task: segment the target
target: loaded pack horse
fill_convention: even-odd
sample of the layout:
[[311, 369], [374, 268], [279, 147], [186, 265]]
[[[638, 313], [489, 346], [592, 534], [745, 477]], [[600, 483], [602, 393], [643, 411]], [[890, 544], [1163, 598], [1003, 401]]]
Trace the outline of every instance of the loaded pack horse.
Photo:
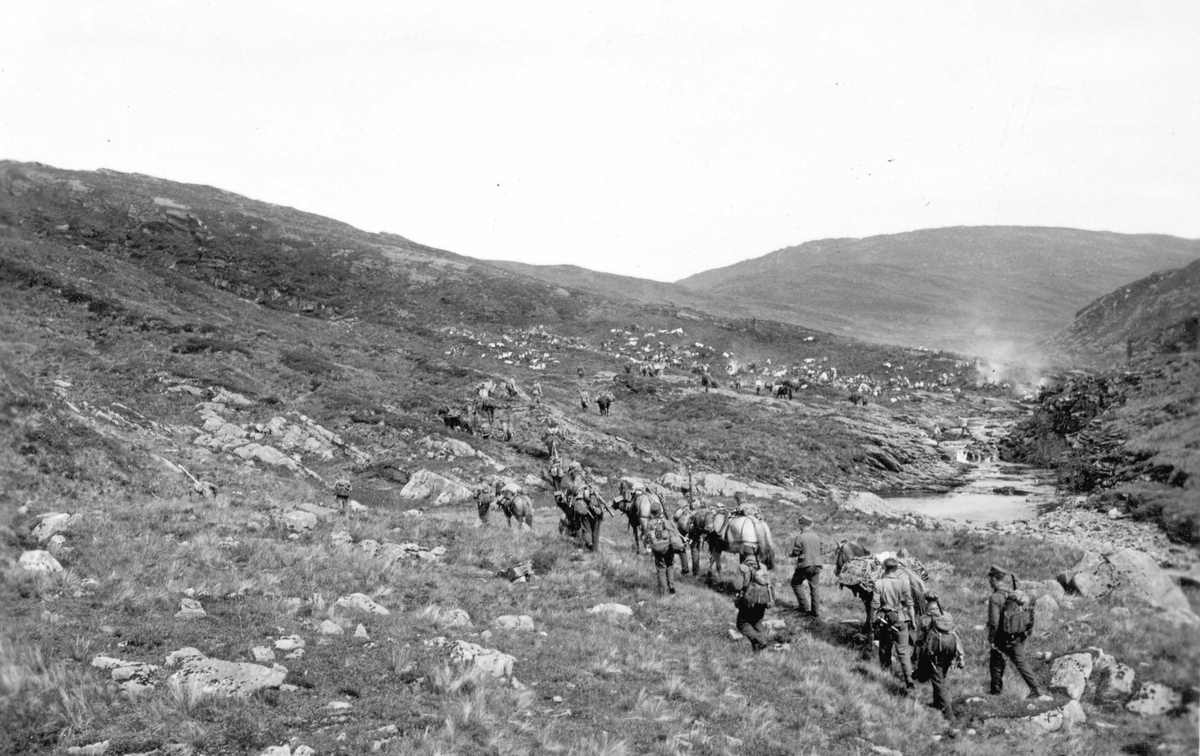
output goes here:
[[502, 495], [499, 505], [506, 517], [508, 527], [512, 528], [512, 520], [516, 519], [519, 527], [533, 529], [533, 506], [532, 499], [524, 493], [518, 493], [514, 495]]

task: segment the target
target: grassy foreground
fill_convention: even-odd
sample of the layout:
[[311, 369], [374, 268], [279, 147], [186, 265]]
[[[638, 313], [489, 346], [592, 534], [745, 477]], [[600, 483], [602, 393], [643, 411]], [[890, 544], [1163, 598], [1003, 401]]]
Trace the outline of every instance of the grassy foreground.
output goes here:
[[[68, 534], [63, 572], [49, 577], [8, 571], [0, 597], [7, 614], [0, 645], [0, 753], [44, 753], [110, 739], [110, 754], [142, 753], [185, 743], [195, 753], [256, 753], [276, 743], [307, 744], [322, 753], [518, 754], [551, 753], [610, 754], [866, 754], [876, 745], [911, 754], [1105, 753], [1158, 744], [1195, 749], [1194, 724], [1177, 717], [1142, 721], [1122, 711], [1096, 709], [1089, 725], [1033, 743], [982, 723], [987, 717], [1029, 714], [1015, 678], [1002, 698], [971, 705], [963, 700], [983, 693], [987, 682], [983, 635], [984, 570], [992, 562], [1019, 566], [1022, 578], [1048, 579], [1079, 557], [1072, 550], [1022, 538], [877, 530], [862, 522], [830, 523], [824, 536], [861, 538], [874, 548], [907, 547], [930, 567], [945, 604], [958, 618], [968, 650], [969, 670], [952, 678], [957, 706], [975, 735], [951, 731], [928, 703], [927, 687], [912, 699], [899, 696], [899, 683], [864, 656], [852, 624], [861, 621], [861, 605], [847, 593], [825, 586], [827, 622], [810, 626], [783, 609], [785, 648], [753, 657], [746, 642], [730, 640], [734, 611], [730, 596], [683, 577], [679, 595], [663, 602], [654, 598], [652, 565], [626, 552], [624, 526], [606, 522], [607, 552], [577, 552], [555, 529], [556, 514], [540, 508], [535, 532], [506, 531], [501, 517], [478, 529], [466, 509], [434, 511], [417, 518], [379, 508], [353, 520], [322, 523], [295, 541], [268, 517], [271, 509], [313, 498], [294, 484], [282, 483], [253, 500], [94, 499]], [[250, 661], [250, 649], [294, 633], [307, 641], [302, 658], [282, 659], [294, 692], [266, 691], [243, 700], [214, 697], [166, 683], [163, 671], [153, 692], [133, 700], [120, 694], [90, 660], [98, 654], [162, 665], [165, 655], [189, 645], [221, 660]], [[1184, 687], [1194, 682], [1200, 654], [1194, 633], [1147, 627], [1137, 618], [1108, 618], [1107, 608], [1080, 600], [1041, 625], [1030, 650], [1060, 653], [1098, 645], [1138, 669], [1138, 676]], [[517, 686], [448, 664], [443, 651], [422, 642], [438, 635], [467, 640], [514, 655]], [[343, 528], [354, 538], [447, 547], [441, 561], [402, 560], [388, 567], [356, 546], [338, 546], [330, 536]], [[337, 597], [365, 592], [392, 611], [385, 617], [334, 609]], [[510, 583], [495, 573], [520, 559], [532, 559], [544, 573], [531, 583]], [[529, 614], [537, 632], [484, 630], [505, 614]], [[189, 589], [209, 615], [185, 621], [173, 616]], [[586, 610], [604, 601], [632, 605], [633, 616], [613, 620]], [[445, 609], [468, 611], [474, 627], [447, 627]], [[345, 636], [321, 636], [315, 628], [327, 618], [346, 626]], [[781, 541], [790, 531], [781, 516], [773, 524]], [[788, 567], [777, 572], [786, 604]], [[371, 640], [352, 638], [360, 622]]]

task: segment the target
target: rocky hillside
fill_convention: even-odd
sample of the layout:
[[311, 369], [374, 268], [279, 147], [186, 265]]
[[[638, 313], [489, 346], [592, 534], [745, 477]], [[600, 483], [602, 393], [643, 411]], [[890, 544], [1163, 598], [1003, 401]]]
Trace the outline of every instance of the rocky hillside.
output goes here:
[[[1148, 571], [1144, 553], [1091, 561], [1058, 528], [1009, 534], [862, 513], [845, 502], [897, 490], [944, 490], [996, 450], [989, 439], [949, 438], [966, 417], [998, 428], [1026, 411], [1003, 387], [954, 354], [863, 343], [805, 327], [578, 289], [232, 194], [140, 176], [5, 163], [0, 168], [0, 617], [0, 753], [148, 754], [495, 753], [1010, 754], [1023, 744], [1088, 754], [1123, 748], [1194, 753], [1196, 630], [1187, 597], [1169, 579], [1149, 600], [1122, 587], [1131, 568]], [[708, 584], [689, 574], [671, 598], [657, 598], [649, 559], [633, 555], [622, 517], [605, 519], [599, 553], [580, 548], [562, 532], [550, 489], [544, 433], [558, 427], [561, 451], [608, 497], [621, 477], [646, 482], [675, 506], [682, 483], [691, 479], [707, 502], [730, 503], [738, 491], [758, 500], [782, 550], [789, 548], [797, 511], [818, 516], [826, 543], [857, 539], [873, 552], [906, 548], [919, 555], [959, 623], [971, 670], [953, 681], [960, 719], [946, 723], [877, 663], [861, 627], [863, 605], [824, 571], [824, 623], [797, 618], [786, 591], [770, 615], [771, 651], [753, 656], [734, 627], [728, 560]], [[1040, 603], [1036, 647], [1054, 700], [1026, 703], [1020, 681], [984, 699], [985, 637], [977, 615], [988, 563], [1014, 565]], [[520, 484], [534, 500], [534, 528], [508, 530], [500, 511], [480, 523], [472, 490], [499, 480]], [[335, 509], [334, 481], [346, 477], [354, 488], [345, 513]], [[593, 399], [609, 390], [616, 400], [602, 416]]]
[[1183, 268], [1156, 273], [1121, 287], [1079, 310], [1072, 325], [1049, 340], [1044, 346], [1048, 352], [1074, 364], [1113, 367], [1144, 354], [1196, 350], [1200, 318], [1200, 258]]
[[1076, 309], [1123, 284], [1159, 270], [1176, 268], [1200, 257], [1200, 242], [1155, 235], [1128, 235], [1057, 228], [994, 227], [959, 227], [856, 239], [832, 239], [805, 243], [724, 268], [708, 271], [677, 282], [687, 288], [732, 299], [755, 309], [758, 316], [799, 323], [865, 339], [949, 349], [965, 353], [991, 355], [1016, 345], [1032, 345], [1069, 325]]

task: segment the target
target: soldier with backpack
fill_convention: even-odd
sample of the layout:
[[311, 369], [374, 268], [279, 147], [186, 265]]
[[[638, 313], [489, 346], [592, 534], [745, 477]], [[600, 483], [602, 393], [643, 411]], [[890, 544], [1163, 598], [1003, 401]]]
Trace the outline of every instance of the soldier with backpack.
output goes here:
[[344, 516], [348, 517], [350, 512], [349, 498], [351, 491], [351, 483], [348, 478], [342, 477], [334, 482], [334, 490], [335, 500], [339, 509]]
[[657, 592], [659, 596], [676, 593], [673, 576], [675, 554], [683, 551], [684, 547], [683, 539], [673, 521], [667, 517], [662, 505], [656, 498], [650, 505], [649, 518], [645, 525], [643, 538], [653, 557], [657, 579]]
[[918, 657], [914, 677], [919, 682], [931, 682], [933, 695], [933, 707], [939, 709], [947, 720], [953, 722], [955, 718], [951, 699], [947, 692], [946, 676], [952, 666], [963, 670], [963, 647], [953, 619], [949, 613], [943, 611], [936, 595], [930, 592], [925, 595], [927, 610], [918, 620], [915, 632]]
[[989, 669], [990, 677], [990, 694], [999, 695], [1002, 691], [1006, 662], [1010, 659], [1029, 689], [1028, 698], [1042, 698], [1043, 694], [1025, 656], [1024, 645], [1035, 624], [1034, 605], [1024, 592], [1016, 590], [1016, 576], [994, 565], [989, 568], [988, 578], [993, 592], [989, 598], [987, 629], [990, 647]]
[[754, 653], [759, 653], [770, 644], [769, 637], [762, 629], [760, 625], [767, 609], [774, 601], [773, 589], [769, 572], [759, 561], [756, 556], [751, 555], [740, 564], [734, 587], [736, 593], [735, 602], [738, 612], [735, 620], [737, 629], [750, 641]]
[[479, 484], [474, 494], [477, 505], [477, 511], [479, 519], [479, 525], [485, 525], [487, 524], [492, 504], [496, 502], [496, 497], [493, 485], [488, 484], [486, 481]]
[[883, 564], [884, 571], [881, 578], [874, 583], [873, 604], [875, 619], [875, 631], [879, 644], [879, 662], [884, 669], [891, 669], [893, 649], [899, 657], [902, 677], [906, 695], [914, 689], [910, 639], [915, 617], [913, 613], [914, 601], [912, 586], [907, 577], [900, 573], [898, 560], [889, 557]]

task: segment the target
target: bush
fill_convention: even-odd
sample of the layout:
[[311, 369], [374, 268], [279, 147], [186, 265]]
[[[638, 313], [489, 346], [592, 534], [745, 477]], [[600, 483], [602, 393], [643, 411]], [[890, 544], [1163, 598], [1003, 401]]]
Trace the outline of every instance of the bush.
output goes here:
[[250, 357], [250, 351], [239, 344], [224, 338], [203, 337], [190, 337], [184, 341], [171, 347], [172, 352], [183, 354], [230, 352], [237, 352]]
[[314, 350], [308, 349], [298, 349], [281, 352], [280, 363], [293, 370], [318, 376], [337, 376], [340, 372], [339, 368], [327, 358]]

